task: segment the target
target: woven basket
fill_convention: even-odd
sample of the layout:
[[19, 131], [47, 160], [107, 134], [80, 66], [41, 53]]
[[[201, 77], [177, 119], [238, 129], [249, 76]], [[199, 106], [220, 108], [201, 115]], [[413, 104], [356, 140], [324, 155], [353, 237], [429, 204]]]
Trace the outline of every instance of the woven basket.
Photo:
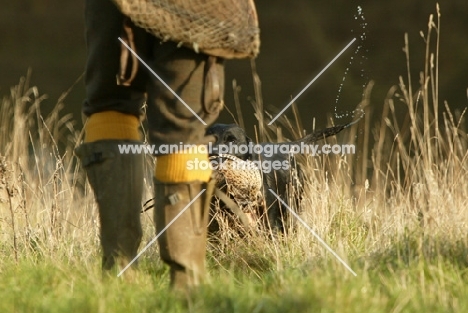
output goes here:
[[173, 41], [210, 55], [226, 58], [241, 58], [257, 56], [260, 44], [257, 14], [253, 0], [113, 0], [122, 13], [130, 17], [133, 22], [164, 41]]

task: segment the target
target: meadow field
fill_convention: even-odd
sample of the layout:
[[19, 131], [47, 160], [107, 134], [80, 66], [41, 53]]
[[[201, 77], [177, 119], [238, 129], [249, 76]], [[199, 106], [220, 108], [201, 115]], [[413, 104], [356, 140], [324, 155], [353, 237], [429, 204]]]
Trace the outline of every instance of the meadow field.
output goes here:
[[[262, 233], [243, 237], [228, 231], [209, 241], [207, 258], [209, 277], [205, 285], [184, 296], [172, 293], [168, 287], [168, 269], [158, 258], [157, 245], [152, 246], [140, 257], [139, 270], [131, 279], [114, 275], [103, 277], [100, 270], [99, 223], [93, 196], [73, 151], [83, 135], [71, 116], [60, 114], [67, 92], [58, 102], [56, 109], [48, 116], [41, 116], [42, 93], [24, 78], [3, 97], [0, 110], [0, 312], [269, 312], [468, 312], [468, 159], [464, 112], [453, 112], [438, 93], [438, 52], [439, 37], [437, 16], [424, 35], [427, 43], [427, 57], [419, 73], [408, 73], [395, 79], [396, 85], [380, 103], [370, 103], [369, 96], [373, 86], [370, 82], [358, 107], [366, 113], [361, 121], [329, 141], [356, 145], [357, 153], [353, 155], [305, 157], [303, 161], [307, 172], [306, 191], [301, 206], [303, 220], [357, 273], [356, 277], [321, 245], [307, 229], [298, 224], [285, 235], [272, 238]], [[274, 140], [283, 136], [293, 139], [300, 137], [303, 129], [300, 118], [292, 120], [279, 119], [276, 127], [266, 127], [261, 98], [257, 95], [255, 103], [259, 119], [258, 128], [262, 138]], [[151, 210], [141, 215], [145, 232], [142, 246], [153, 239], [155, 234]], [[146, 194], [151, 197], [151, 162], [149, 158]], [[371, 119], [372, 107], [383, 106], [383, 116]], [[405, 51], [409, 60], [409, 42]]]

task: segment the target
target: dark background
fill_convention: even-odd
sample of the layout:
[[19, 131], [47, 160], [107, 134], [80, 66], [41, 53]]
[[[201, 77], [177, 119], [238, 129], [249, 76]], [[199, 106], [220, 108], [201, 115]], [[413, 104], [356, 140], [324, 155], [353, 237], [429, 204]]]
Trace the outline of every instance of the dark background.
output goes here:
[[[333, 118], [335, 123], [345, 123], [351, 118], [340, 116], [353, 110], [361, 99], [362, 86], [370, 80], [375, 81], [371, 104], [375, 118], [390, 87], [398, 83], [398, 76], [407, 77], [405, 56], [402, 51], [405, 32], [409, 36], [413, 85], [418, 86], [419, 72], [424, 69], [425, 45], [419, 31], [426, 33], [429, 14], [436, 14], [436, 1], [426, 0], [374, 1], [369, 0], [357, 1], [344, 0], [330, 1], [294, 0], [257, 0], [257, 6], [261, 29], [261, 55], [255, 60], [261, 81], [265, 107], [281, 109], [354, 37], [359, 37], [366, 31], [366, 40], [356, 42], [296, 102], [306, 130], [311, 131], [311, 121], [316, 118], [316, 127], [324, 127], [329, 117]], [[0, 15], [0, 95], [9, 96], [10, 88], [32, 69], [31, 84], [37, 86], [40, 92], [48, 95], [48, 99], [43, 102], [43, 110], [46, 114], [55, 104], [61, 94], [70, 88], [83, 72], [86, 52], [84, 38], [83, 11], [84, 1], [42, 0], [17, 0], [2, 4]], [[439, 1], [441, 10], [440, 65], [440, 101], [447, 100], [452, 108], [464, 109], [467, 105], [468, 69], [468, 1], [464, 0]], [[247, 125], [254, 123], [250, 100], [254, 95], [250, 60], [227, 61], [226, 105], [235, 112], [231, 85], [234, 78], [242, 88], [240, 97]], [[73, 113], [81, 127], [80, 107], [84, 97], [84, 84], [82, 80], [75, 85], [65, 101], [65, 111]], [[223, 112], [220, 122], [233, 122], [228, 112]], [[252, 136], [253, 126], [247, 126], [248, 131]], [[358, 6], [362, 7], [362, 14], [358, 15]], [[339, 92], [344, 77], [343, 91]]]

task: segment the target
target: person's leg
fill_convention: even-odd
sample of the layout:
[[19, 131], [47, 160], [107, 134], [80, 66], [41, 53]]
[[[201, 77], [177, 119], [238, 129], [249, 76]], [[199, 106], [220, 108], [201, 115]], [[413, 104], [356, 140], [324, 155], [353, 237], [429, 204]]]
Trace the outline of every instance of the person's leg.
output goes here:
[[121, 37], [145, 53], [147, 33], [131, 25], [110, 0], [87, 0], [85, 9], [86, 37], [88, 52], [85, 81], [87, 96], [83, 109], [84, 114], [88, 117], [85, 126], [85, 141], [75, 151], [86, 171], [89, 182], [94, 192], [99, 211], [101, 243], [103, 252], [102, 267], [106, 270], [113, 268], [117, 261], [123, 266], [136, 256], [142, 233], [140, 219], [143, 185], [143, 155], [121, 154], [119, 150], [119, 144], [140, 144], [139, 119], [142, 105], [145, 100], [146, 72], [141, 69], [135, 73], [135, 64], [125, 53], [118, 38]]
[[[205, 275], [206, 236], [210, 201], [214, 186], [211, 176], [211, 167], [205, 167], [188, 169], [188, 163], [196, 161], [207, 166], [209, 161], [207, 152], [181, 151], [175, 153], [158, 156], [155, 173], [155, 211], [154, 216], [158, 234], [172, 222], [201, 191], [205, 190], [175, 222], [167, 228], [158, 240], [162, 259], [170, 266], [172, 288], [183, 289], [200, 284]], [[157, 43], [154, 52], [153, 69], [190, 107], [208, 125], [214, 122], [221, 110], [224, 84], [224, 74], [222, 62], [218, 59], [197, 53], [187, 48], [179, 48], [173, 43]], [[148, 105], [147, 112], [149, 123], [149, 133], [151, 142], [157, 146], [173, 144], [206, 144], [205, 131], [206, 126], [158, 80], [154, 76], [148, 90]]]

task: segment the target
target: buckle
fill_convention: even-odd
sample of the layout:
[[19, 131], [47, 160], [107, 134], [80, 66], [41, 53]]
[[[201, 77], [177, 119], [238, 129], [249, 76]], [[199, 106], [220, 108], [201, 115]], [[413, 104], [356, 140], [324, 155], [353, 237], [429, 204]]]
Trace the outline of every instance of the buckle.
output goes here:
[[179, 193], [175, 193], [173, 194], [168, 196], [169, 203], [172, 205], [174, 205], [178, 203], [181, 199], [181, 197]]

